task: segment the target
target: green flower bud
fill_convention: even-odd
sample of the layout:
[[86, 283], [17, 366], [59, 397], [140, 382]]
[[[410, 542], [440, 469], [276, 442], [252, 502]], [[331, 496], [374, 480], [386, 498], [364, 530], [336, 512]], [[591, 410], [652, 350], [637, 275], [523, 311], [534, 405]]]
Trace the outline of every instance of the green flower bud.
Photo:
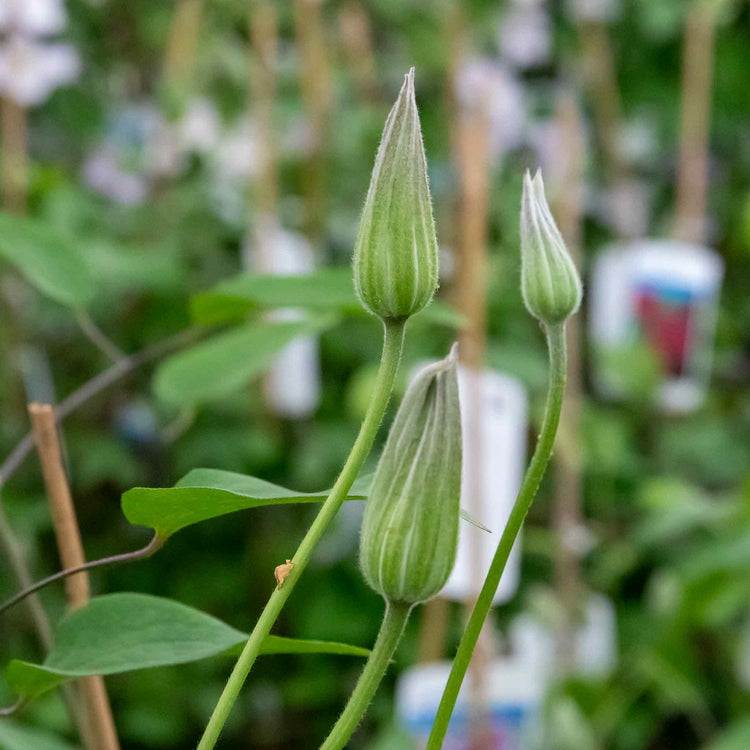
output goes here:
[[576, 268], [566, 248], [563, 238], [554, 221], [546, 199], [540, 169], [532, 180], [527, 169], [524, 178], [521, 212], [522, 293], [525, 304], [530, 313], [545, 323], [552, 324], [560, 323], [578, 310], [582, 296], [582, 285]]
[[421, 129], [414, 93], [414, 71], [412, 67], [387, 119], [378, 151], [362, 215], [354, 253], [354, 275], [355, 287], [364, 308], [384, 319], [401, 319], [420, 311], [431, 301], [438, 284], [438, 252]]
[[447, 358], [422, 370], [412, 382], [398, 411], [376, 471], [363, 520], [359, 562], [368, 585], [389, 601], [413, 604], [429, 600], [441, 590], [454, 567], [458, 538], [462, 458], [461, 427], [457, 375], [457, 355], [455, 346]]

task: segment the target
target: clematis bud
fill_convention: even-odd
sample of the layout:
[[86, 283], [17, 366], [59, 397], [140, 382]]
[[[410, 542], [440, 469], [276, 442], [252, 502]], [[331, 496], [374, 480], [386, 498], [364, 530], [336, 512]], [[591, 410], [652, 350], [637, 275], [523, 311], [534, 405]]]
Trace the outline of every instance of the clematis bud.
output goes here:
[[522, 293], [525, 304], [530, 313], [545, 323], [552, 324], [560, 323], [577, 311], [581, 301], [582, 289], [580, 278], [550, 211], [545, 195], [541, 172], [538, 170], [532, 181], [528, 169], [524, 177], [521, 214]]
[[367, 584], [389, 601], [414, 604], [429, 600], [441, 590], [454, 567], [458, 538], [462, 458], [461, 426], [457, 376], [457, 355], [455, 346], [447, 358], [422, 370], [412, 382], [399, 409], [378, 465], [364, 515], [360, 548], [360, 563]]
[[387, 119], [378, 151], [362, 215], [354, 253], [354, 281], [359, 298], [366, 309], [384, 319], [403, 319], [421, 310], [431, 301], [438, 284], [438, 252], [421, 129], [414, 93], [414, 71], [413, 67], [406, 77], [398, 98]]

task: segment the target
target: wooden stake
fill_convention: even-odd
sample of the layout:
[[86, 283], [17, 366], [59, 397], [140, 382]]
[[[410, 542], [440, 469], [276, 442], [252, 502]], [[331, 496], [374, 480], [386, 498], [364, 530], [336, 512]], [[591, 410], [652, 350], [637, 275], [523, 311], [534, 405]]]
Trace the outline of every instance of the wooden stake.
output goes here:
[[27, 131], [27, 117], [25, 108], [10, 97], [5, 95], [0, 102], [0, 117], [2, 141], [2, 177], [3, 205], [7, 211], [22, 214], [26, 212], [28, 184]]
[[683, 53], [681, 128], [679, 157], [677, 173], [677, 199], [675, 229], [675, 236], [684, 241], [700, 243], [705, 241], [705, 230], [710, 120], [714, 55], [715, 9], [707, 0], [694, 0], [687, 16]]
[[246, 239], [251, 250], [251, 257], [246, 258], [246, 268], [260, 273], [273, 271], [273, 240], [277, 227], [279, 184], [274, 115], [277, 87], [276, 65], [278, 42], [278, 31], [276, 14], [273, 4], [267, 0], [253, 0], [249, 17], [251, 80], [252, 112], [257, 127], [259, 151], [262, 161], [259, 171], [249, 189], [255, 223], [254, 237]]
[[343, 48], [348, 67], [353, 71], [358, 93], [362, 102], [371, 105], [377, 102], [379, 98], [379, 89], [376, 77], [372, 38], [372, 32], [367, 14], [359, 1], [355, 0], [350, 0], [343, 4], [339, 12], [339, 26]]
[[184, 88], [189, 85], [193, 73], [203, 11], [203, 0], [178, 0], [173, 18], [166, 49], [164, 61], [163, 74], [165, 80], [168, 84]]
[[[555, 499], [553, 522], [557, 540], [555, 574], [558, 596], [562, 610], [563, 620], [557, 632], [556, 655], [558, 669], [562, 674], [569, 673], [573, 666], [575, 633], [582, 596], [582, 586], [580, 566], [580, 552], [576, 544], [576, 538], [582, 526], [582, 431], [581, 424], [583, 404], [582, 363], [581, 339], [582, 333], [582, 320], [580, 312], [567, 321], [568, 373], [566, 396], [561, 415], [557, 450], [554, 463], [555, 477]], [[577, 102], [569, 92], [559, 96], [557, 118], [562, 131], [560, 177], [552, 182], [555, 199], [555, 217], [570, 253], [579, 269], [583, 274], [581, 245], [584, 177], [584, 152], [583, 129]]]
[[614, 59], [606, 25], [603, 21], [580, 21], [577, 28], [585, 81], [589, 91], [589, 99], [610, 185], [616, 185], [626, 180], [628, 176], [626, 165], [621, 157], [618, 140], [621, 133], [623, 117]]
[[321, 0], [294, 0], [295, 32], [300, 56], [302, 95], [311, 125], [312, 141], [305, 176], [306, 234], [315, 247], [319, 247], [323, 231], [326, 191], [325, 176], [328, 153], [328, 133], [333, 97], [333, 91], [321, 10]]
[[[32, 424], [32, 430], [40, 459], [60, 556], [63, 568], [76, 567], [84, 563], [85, 559], [75, 512], [63, 464], [53, 406], [46, 404], [30, 404], [29, 408]], [[103, 679], [97, 676], [83, 678], [79, 680], [89, 726], [96, 750], [119, 750], [119, 743]], [[65, 582], [68, 604], [75, 609], [84, 606], [90, 597], [88, 576], [85, 572], [70, 576]]]

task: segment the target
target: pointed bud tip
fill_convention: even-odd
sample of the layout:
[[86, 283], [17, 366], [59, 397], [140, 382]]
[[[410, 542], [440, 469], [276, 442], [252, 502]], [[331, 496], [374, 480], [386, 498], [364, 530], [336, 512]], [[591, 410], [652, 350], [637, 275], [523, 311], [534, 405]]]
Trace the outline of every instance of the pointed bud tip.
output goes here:
[[529, 169], [525, 173], [524, 178], [521, 213], [522, 287], [523, 298], [527, 308], [532, 315], [549, 324], [560, 323], [577, 311], [581, 301], [582, 289], [579, 274], [568, 252], [563, 238], [550, 211], [545, 192], [541, 169], [537, 169], [532, 180]]
[[453, 344], [445, 360], [448, 365], [453, 365], [458, 363], [459, 353], [459, 342], [455, 341]]

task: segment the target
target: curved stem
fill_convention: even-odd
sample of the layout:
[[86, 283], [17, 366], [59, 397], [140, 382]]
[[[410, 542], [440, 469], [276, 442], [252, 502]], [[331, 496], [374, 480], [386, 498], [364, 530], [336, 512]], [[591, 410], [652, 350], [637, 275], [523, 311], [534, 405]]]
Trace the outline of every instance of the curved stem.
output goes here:
[[156, 553], [165, 543], [165, 539], [156, 535], [145, 547], [134, 551], [115, 555], [87, 562], [78, 566], [65, 569], [38, 581], [30, 585], [0, 605], [0, 617], [6, 611], [30, 595], [52, 583], [78, 573], [101, 567], [145, 559]]
[[344, 748], [361, 721], [377, 689], [385, 674], [402, 635], [412, 607], [409, 603], [387, 602], [384, 618], [378, 636], [355, 688], [344, 710], [328, 736], [321, 746], [321, 750], [340, 750]]
[[259, 618], [240, 656], [216, 706], [198, 746], [198, 750], [211, 750], [215, 745], [237, 697], [259, 653], [262, 642], [269, 633], [308, 562], [314, 549], [328, 525], [340, 508], [370, 451], [389, 401], [401, 357], [406, 320], [391, 320], [384, 322], [384, 343], [374, 393], [358, 435], [347, 460], [335, 484], [293, 557], [291, 569], [287, 578], [274, 591]]
[[427, 745], [426, 750], [439, 750], [442, 746], [460, 689], [485, 620], [492, 606], [492, 601], [514, 543], [538, 489], [551, 455], [560, 416], [565, 386], [567, 362], [564, 322], [553, 326], [548, 326], [546, 330], [550, 361], [549, 384], [544, 418], [537, 445], [510, 516], [501, 538], [486, 578], [461, 640], [437, 713]]

